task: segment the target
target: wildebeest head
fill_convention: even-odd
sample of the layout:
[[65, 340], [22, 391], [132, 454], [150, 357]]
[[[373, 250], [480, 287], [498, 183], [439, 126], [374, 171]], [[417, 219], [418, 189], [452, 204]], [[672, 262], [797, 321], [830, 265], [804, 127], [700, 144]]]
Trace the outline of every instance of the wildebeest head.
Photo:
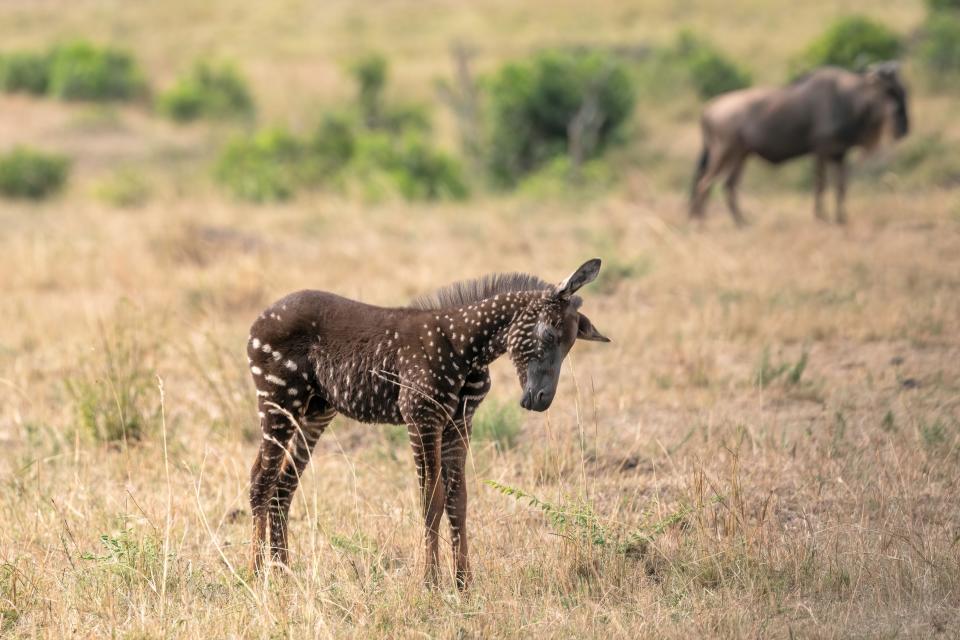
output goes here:
[[584, 340], [606, 342], [611, 341], [598, 332], [587, 317], [578, 311], [583, 301], [573, 293], [597, 277], [602, 262], [597, 258], [585, 263], [565, 280], [542, 296], [533, 300], [514, 322], [507, 336], [507, 346], [510, 357], [516, 369], [523, 391], [520, 405], [527, 410], [542, 411], [548, 409], [555, 395], [562, 363], [576, 340]]
[[888, 100], [892, 111], [894, 136], [900, 138], [906, 135], [909, 129], [909, 122], [907, 100], [907, 91], [899, 72], [899, 62], [889, 61], [873, 65], [867, 69], [866, 78], [871, 84], [879, 89]]

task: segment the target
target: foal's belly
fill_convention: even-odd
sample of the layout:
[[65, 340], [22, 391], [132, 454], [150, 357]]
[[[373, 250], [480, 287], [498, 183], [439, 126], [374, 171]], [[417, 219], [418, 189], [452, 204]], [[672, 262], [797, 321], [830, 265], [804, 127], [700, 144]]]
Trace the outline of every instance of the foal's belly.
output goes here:
[[392, 371], [369, 368], [344, 367], [333, 363], [325, 363], [316, 367], [316, 376], [320, 393], [329, 405], [343, 415], [360, 422], [373, 423], [404, 424], [399, 408], [399, 387], [396, 374]]

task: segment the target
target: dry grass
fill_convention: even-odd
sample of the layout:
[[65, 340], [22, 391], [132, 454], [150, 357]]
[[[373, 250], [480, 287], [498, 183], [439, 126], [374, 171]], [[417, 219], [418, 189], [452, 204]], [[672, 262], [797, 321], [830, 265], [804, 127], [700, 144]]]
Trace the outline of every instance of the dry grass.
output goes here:
[[[0, 410], [0, 635], [23, 637], [677, 637], [954, 637], [960, 634], [960, 277], [960, 199], [955, 191], [901, 189], [896, 182], [854, 182], [847, 229], [813, 223], [809, 194], [780, 185], [748, 187], [746, 202], [756, 224], [737, 232], [715, 204], [705, 231], [685, 225], [683, 196], [667, 175], [634, 171], [618, 192], [581, 203], [490, 197], [455, 206], [362, 205], [315, 194], [284, 206], [248, 207], [225, 201], [194, 176], [214, 131], [173, 129], [134, 110], [96, 115], [99, 128], [76, 124], [83, 109], [2, 98], [0, 126], [21, 140], [68, 144], [79, 155], [80, 181], [64, 198], [41, 205], [3, 204], [0, 208], [0, 385], [6, 394]], [[585, 311], [614, 343], [577, 345], [565, 368], [557, 400], [546, 415], [525, 414], [516, 447], [475, 442], [469, 468], [471, 545], [477, 577], [469, 594], [421, 588], [421, 530], [412, 457], [395, 430], [338, 420], [322, 439], [293, 507], [291, 572], [258, 580], [249, 574], [248, 472], [257, 442], [254, 401], [242, 351], [249, 323], [266, 303], [290, 290], [312, 286], [387, 305], [446, 282], [495, 270], [528, 270], [558, 280], [595, 253], [604, 257], [609, 275], [585, 292]], [[156, 73], [212, 43], [258, 65], [256, 86], [272, 114], [284, 113], [293, 92], [271, 93], [276, 84], [304, 78], [348, 52], [349, 29], [332, 39], [310, 36], [353, 25], [377, 43], [395, 17], [416, 26], [426, 8], [395, 1], [365, 12], [339, 4], [294, 21], [287, 6], [250, 12], [291, 33], [254, 48], [247, 13], [220, 1], [208, 9], [135, 11], [126, 3], [82, 3], [67, 12], [59, 2], [5, 5], [11, 44], [29, 43], [79, 27], [95, 35], [121, 23]], [[441, 2], [419, 38], [396, 26], [397, 53], [425, 88], [450, 37], [484, 23], [474, 36], [522, 48], [572, 30], [581, 7], [491, 3], [461, 13]], [[108, 390], [95, 398], [103, 416], [121, 410], [142, 420], [142, 438], [97, 443], [84, 428], [67, 381], [79, 379]], [[99, 204], [86, 187], [131, 162], [158, 184], [153, 199], [133, 211]], [[652, 35], [679, 21], [668, 4], [649, 2], [627, 23], [625, 2], [591, 13], [599, 40], [619, 41], [618, 23]], [[759, 24], [739, 46], [760, 43], [780, 61], [831, 11], [809, 7], [760, 15], [762, 25], [798, 24], [788, 38], [767, 39]], [[678, 110], [660, 115], [649, 141], [671, 163], [692, 162], [697, 135]], [[495, 365], [494, 396], [515, 404], [518, 383], [506, 362]], [[732, 44], [736, 20], [705, 4], [701, 19]], [[947, 120], [942, 100], [920, 96], [920, 131]], [[907, 23], [919, 17], [919, 8], [891, 2], [890, 13]], [[173, 39], [147, 26], [204, 24]], [[504, 495], [487, 480], [536, 496], [539, 506]], [[305, 114], [312, 98], [306, 95], [290, 108]]]

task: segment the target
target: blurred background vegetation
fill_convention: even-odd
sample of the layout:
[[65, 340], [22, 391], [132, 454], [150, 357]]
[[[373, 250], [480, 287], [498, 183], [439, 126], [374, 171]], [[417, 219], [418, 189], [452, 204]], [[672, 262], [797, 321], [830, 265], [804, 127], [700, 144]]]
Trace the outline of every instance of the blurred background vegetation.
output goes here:
[[[62, 193], [75, 172], [84, 192], [113, 206], [135, 207], [158, 195], [202, 193], [210, 188], [230, 198], [258, 203], [291, 199], [310, 192], [374, 202], [398, 198], [412, 201], [457, 200], [514, 190], [542, 198], [608, 192], [634, 171], [671, 190], [683, 186], [693, 160], [673, 144], [681, 127], [684, 140], [696, 135], [700, 103], [721, 93], [759, 83], [783, 83], [821, 64], [860, 70], [878, 60], [903, 59], [916, 101], [939, 96], [954, 100], [960, 83], [960, 2], [932, 0], [920, 3], [861, 3], [827, 21], [810, 19], [803, 10], [772, 11], [740, 5], [717, 17], [717, 7], [689, 6], [689, 20], [656, 5], [620, 3], [594, 16], [583, 16], [571, 3], [555, 8], [541, 34], [527, 22], [545, 17], [533, 9], [499, 7], [497, 19], [440, 4], [430, 8], [392, 1], [377, 15], [336, 3], [321, 10], [293, 1], [240, 9], [223, 2], [133, 9], [121, 3], [83, 2], [53, 21], [57, 3], [7, 6], [0, 57], [0, 87], [20, 110], [27, 103], [61, 101], [69, 111], [70, 142], [39, 127], [12, 133], [0, 159], [0, 195], [38, 200]], [[919, 187], [950, 186], [960, 181], [960, 156], [941, 136], [921, 129], [898, 155], [882, 154], [860, 172], [869, 179]], [[806, 168], [773, 180], [775, 185], [798, 188], [809, 184]], [[564, 28], [573, 17], [585, 20], [581, 28]], [[512, 37], [509, 23], [524, 37]], [[789, 27], [791, 38], [776, 36]]]

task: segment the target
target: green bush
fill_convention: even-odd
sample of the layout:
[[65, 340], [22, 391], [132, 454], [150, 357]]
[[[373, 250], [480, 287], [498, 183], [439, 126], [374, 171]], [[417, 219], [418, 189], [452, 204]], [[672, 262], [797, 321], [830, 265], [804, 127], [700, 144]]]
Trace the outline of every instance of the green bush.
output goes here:
[[933, 13], [947, 11], [960, 11], [960, 0], [926, 0], [926, 4], [929, 12]]
[[399, 138], [380, 132], [368, 132], [358, 138], [356, 158], [352, 166], [352, 175], [360, 181], [367, 198], [379, 199], [391, 192], [397, 192], [407, 200], [419, 200], [464, 199], [469, 193], [460, 164], [452, 157], [436, 149], [419, 136], [412, 134]]
[[943, 12], [935, 14], [929, 17], [923, 29], [923, 35], [919, 48], [919, 55], [924, 64], [933, 73], [955, 73], [960, 72], [960, 13], [956, 14]]
[[0, 57], [0, 90], [7, 92], [22, 92], [37, 95], [46, 93], [49, 83], [51, 58], [47, 54], [32, 52], [11, 52]]
[[380, 127], [382, 112], [383, 100], [382, 95], [388, 78], [388, 65], [385, 57], [380, 54], [373, 53], [356, 60], [349, 69], [357, 84], [357, 101], [366, 125], [372, 128]]
[[302, 142], [281, 127], [264, 130], [253, 135], [236, 138], [228, 144], [219, 157], [214, 174], [215, 178], [237, 198], [257, 202], [280, 201], [289, 199], [303, 182], [305, 150]]
[[231, 65], [224, 62], [218, 65], [200, 61], [188, 73], [179, 79], [175, 86], [160, 96], [158, 103], [158, 110], [177, 122], [186, 122], [202, 118], [214, 119], [225, 118], [248, 118], [254, 113], [254, 103], [244, 77]]
[[903, 50], [903, 46], [898, 35], [883, 25], [866, 17], [854, 15], [837, 20], [818, 38], [810, 45], [799, 61], [800, 72], [826, 65], [838, 66], [852, 70], [861, 70], [873, 63], [893, 59], [899, 56]]
[[489, 165], [493, 179], [502, 186], [512, 186], [523, 176], [538, 168], [546, 161], [568, 151], [568, 127], [588, 99], [594, 99], [600, 120], [595, 147], [591, 151], [591, 156], [601, 153], [632, 113], [635, 101], [634, 84], [625, 66], [613, 57], [600, 53], [584, 54], [544, 52], [529, 60], [507, 64], [496, 73], [488, 85], [492, 118], [489, 157]]
[[751, 82], [750, 74], [724, 55], [710, 43], [688, 31], [682, 31], [678, 37], [675, 49], [675, 54], [689, 76], [691, 82], [698, 95], [703, 99], [708, 99], [721, 94], [750, 86]]
[[102, 101], [134, 99], [144, 94], [146, 87], [144, 79], [135, 61], [129, 53], [110, 47], [97, 47], [83, 40], [54, 48], [52, 52], [49, 85], [49, 94], [65, 100], [81, 100]]
[[9, 197], [35, 199], [41, 199], [49, 196], [60, 190], [66, 182], [69, 168], [69, 161], [63, 156], [35, 151], [22, 147], [17, 147], [10, 152], [0, 156], [0, 194]]
[[349, 116], [331, 113], [324, 116], [308, 142], [308, 152], [321, 171], [328, 172], [338, 171], [350, 162], [355, 155], [357, 143], [357, 137], [356, 126]]
[[468, 189], [464, 180], [461, 167], [453, 157], [436, 149], [417, 136], [408, 136], [398, 146], [388, 166], [400, 192], [407, 200], [415, 200], [464, 199], [468, 194]]

